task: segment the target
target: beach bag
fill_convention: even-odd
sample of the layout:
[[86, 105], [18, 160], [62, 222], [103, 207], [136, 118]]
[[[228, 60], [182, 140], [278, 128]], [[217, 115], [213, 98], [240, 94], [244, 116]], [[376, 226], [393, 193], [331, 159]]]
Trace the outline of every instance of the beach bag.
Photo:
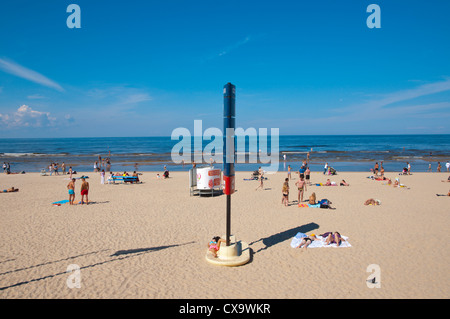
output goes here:
[[323, 199], [318, 202], [320, 204], [320, 208], [329, 208], [329, 201], [327, 199]]

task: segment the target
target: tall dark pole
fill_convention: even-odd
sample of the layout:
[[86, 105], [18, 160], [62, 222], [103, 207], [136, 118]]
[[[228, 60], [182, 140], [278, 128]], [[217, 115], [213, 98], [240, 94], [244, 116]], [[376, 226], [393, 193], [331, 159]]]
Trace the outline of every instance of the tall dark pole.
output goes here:
[[226, 214], [227, 214], [226, 221], [226, 245], [230, 247], [231, 221], [231, 196], [234, 192], [235, 186], [235, 169], [234, 167], [235, 159], [235, 87], [232, 83], [227, 83], [224, 87], [224, 132], [223, 155], [224, 185], [224, 192], [227, 198], [226, 201], [227, 205]]

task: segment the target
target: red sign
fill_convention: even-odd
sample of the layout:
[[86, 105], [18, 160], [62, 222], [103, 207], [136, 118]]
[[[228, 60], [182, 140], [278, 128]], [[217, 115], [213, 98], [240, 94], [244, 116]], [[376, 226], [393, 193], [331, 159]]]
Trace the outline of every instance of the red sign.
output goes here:
[[235, 190], [235, 176], [225, 176], [223, 177], [224, 181], [224, 190], [223, 188], [224, 194], [229, 195], [233, 194]]

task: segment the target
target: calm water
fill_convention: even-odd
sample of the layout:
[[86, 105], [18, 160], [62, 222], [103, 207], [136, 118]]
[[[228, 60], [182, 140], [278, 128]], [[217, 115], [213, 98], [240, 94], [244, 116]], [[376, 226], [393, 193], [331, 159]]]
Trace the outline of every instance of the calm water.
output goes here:
[[[291, 165], [294, 169], [298, 169], [302, 160], [306, 159], [307, 153], [310, 152], [310, 166], [313, 171], [321, 170], [325, 162], [339, 171], [368, 171], [377, 162], [383, 161], [386, 171], [400, 171], [410, 161], [413, 171], [427, 171], [430, 162], [435, 172], [438, 160], [445, 170], [445, 163], [450, 160], [450, 135], [375, 135], [353, 136], [335, 136], [280, 136], [279, 141], [280, 158], [279, 170], [286, 170], [287, 165]], [[184, 166], [172, 163], [171, 154], [173, 146], [179, 142], [168, 137], [124, 137], [120, 138], [90, 138], [0, 139], [0, 162], [9, 162], [11, 166], [11, 171], [39, 172], [42, 168], [47, 168], [51, 162], [65, 163], [67, 167], [72, 165], [76, 171], [91, 171], [98, 156], [106, 157], [110, 155], [113, 171], [134, 170], [134, 165], [138, 162], [138, 169], [142, 171], [161, 171], [166, 164], [171, 171], [187, 170], [191, 165]], [[268, 165], [255, 163], [237, 163], [236, 170], [249, 171]], [[248, 139], [245, 148], [238, 147], [237, 152], [248, 152]], [[211, 141], [203, 141], [203, 148]], [[195, 149], [193, 140], [191, 149]], [[282, 159], [286, 154], [286, 162]], [[270, 139], [268, 143], [270, 153]], [[223, 164], [217, 164], [220, 168]]]

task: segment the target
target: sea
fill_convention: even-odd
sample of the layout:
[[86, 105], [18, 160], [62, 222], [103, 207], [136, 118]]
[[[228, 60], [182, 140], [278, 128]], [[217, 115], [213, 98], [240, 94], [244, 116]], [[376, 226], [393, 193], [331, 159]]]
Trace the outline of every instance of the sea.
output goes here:
[[[261, 163], [257, 154], [257, 162], [249, 160], [254, 148], [250, 148], [248, 137], [237, 149], [237, 153], [246, 155], [246, 161], [235, 163], [235, 171], [253, 171], [259, 168], [283, 171], [290, 165], [294, 171], [298, 170], [309, 154], [309, 166], [312, 171], [322, 171], [325, 163], [337, 171], [369, 171], [377, 163], [382, 162], [386, 172], [399, 172], [410, 162], [412, 172], [427, 172], [431, 163], [432, 171], [436, 171], [439, 161], [442, 166], [442, 171], [446, 170], [445, 163], [450, 161], [450, 135], [315, 135], [285, 135], [279, 136], [278, 143], [279, 154], [271, 156], [271, 163]], [[43, 169], [48, 170], [50, 163], [65, 163], [66, 167], [72, 166], [73, 170], [83, 172], [93, 171], [95, 162], [100, 157], [110, 159], [111, 165], [110, 169], [114, 172], [133, 171], [163, 171], [165, 165], [169, 171], [186, 171], [193, 166], [186, 161], [184, 165], [173, 161], [173, 149], [181, 140], [165, 137], [114, 137], [76, 138], [0, 138], [0, 163], [10, 163], [11, 172], [39, 172]], [[202, 143], [195, 144], [192, 137], [191, 142], [193, 152], [186, 154], [194, 160], [194, 156], [206, 148], [212, 141], [200, 139]], [[197, 167], [210, 164], [210, 157], [205, 156], [204, 163], [196, 161]], [[272, 141], [268, 138], [267, 153], [271, 154]], [[222, 168], [222, 163], [213, 163], [215, 167]], [[216, 154], [221, 156], [221, 149]], [[256, 154], [262, 151], [259, 147]], [[278, 156], [278, 165], [275, 164]]]

